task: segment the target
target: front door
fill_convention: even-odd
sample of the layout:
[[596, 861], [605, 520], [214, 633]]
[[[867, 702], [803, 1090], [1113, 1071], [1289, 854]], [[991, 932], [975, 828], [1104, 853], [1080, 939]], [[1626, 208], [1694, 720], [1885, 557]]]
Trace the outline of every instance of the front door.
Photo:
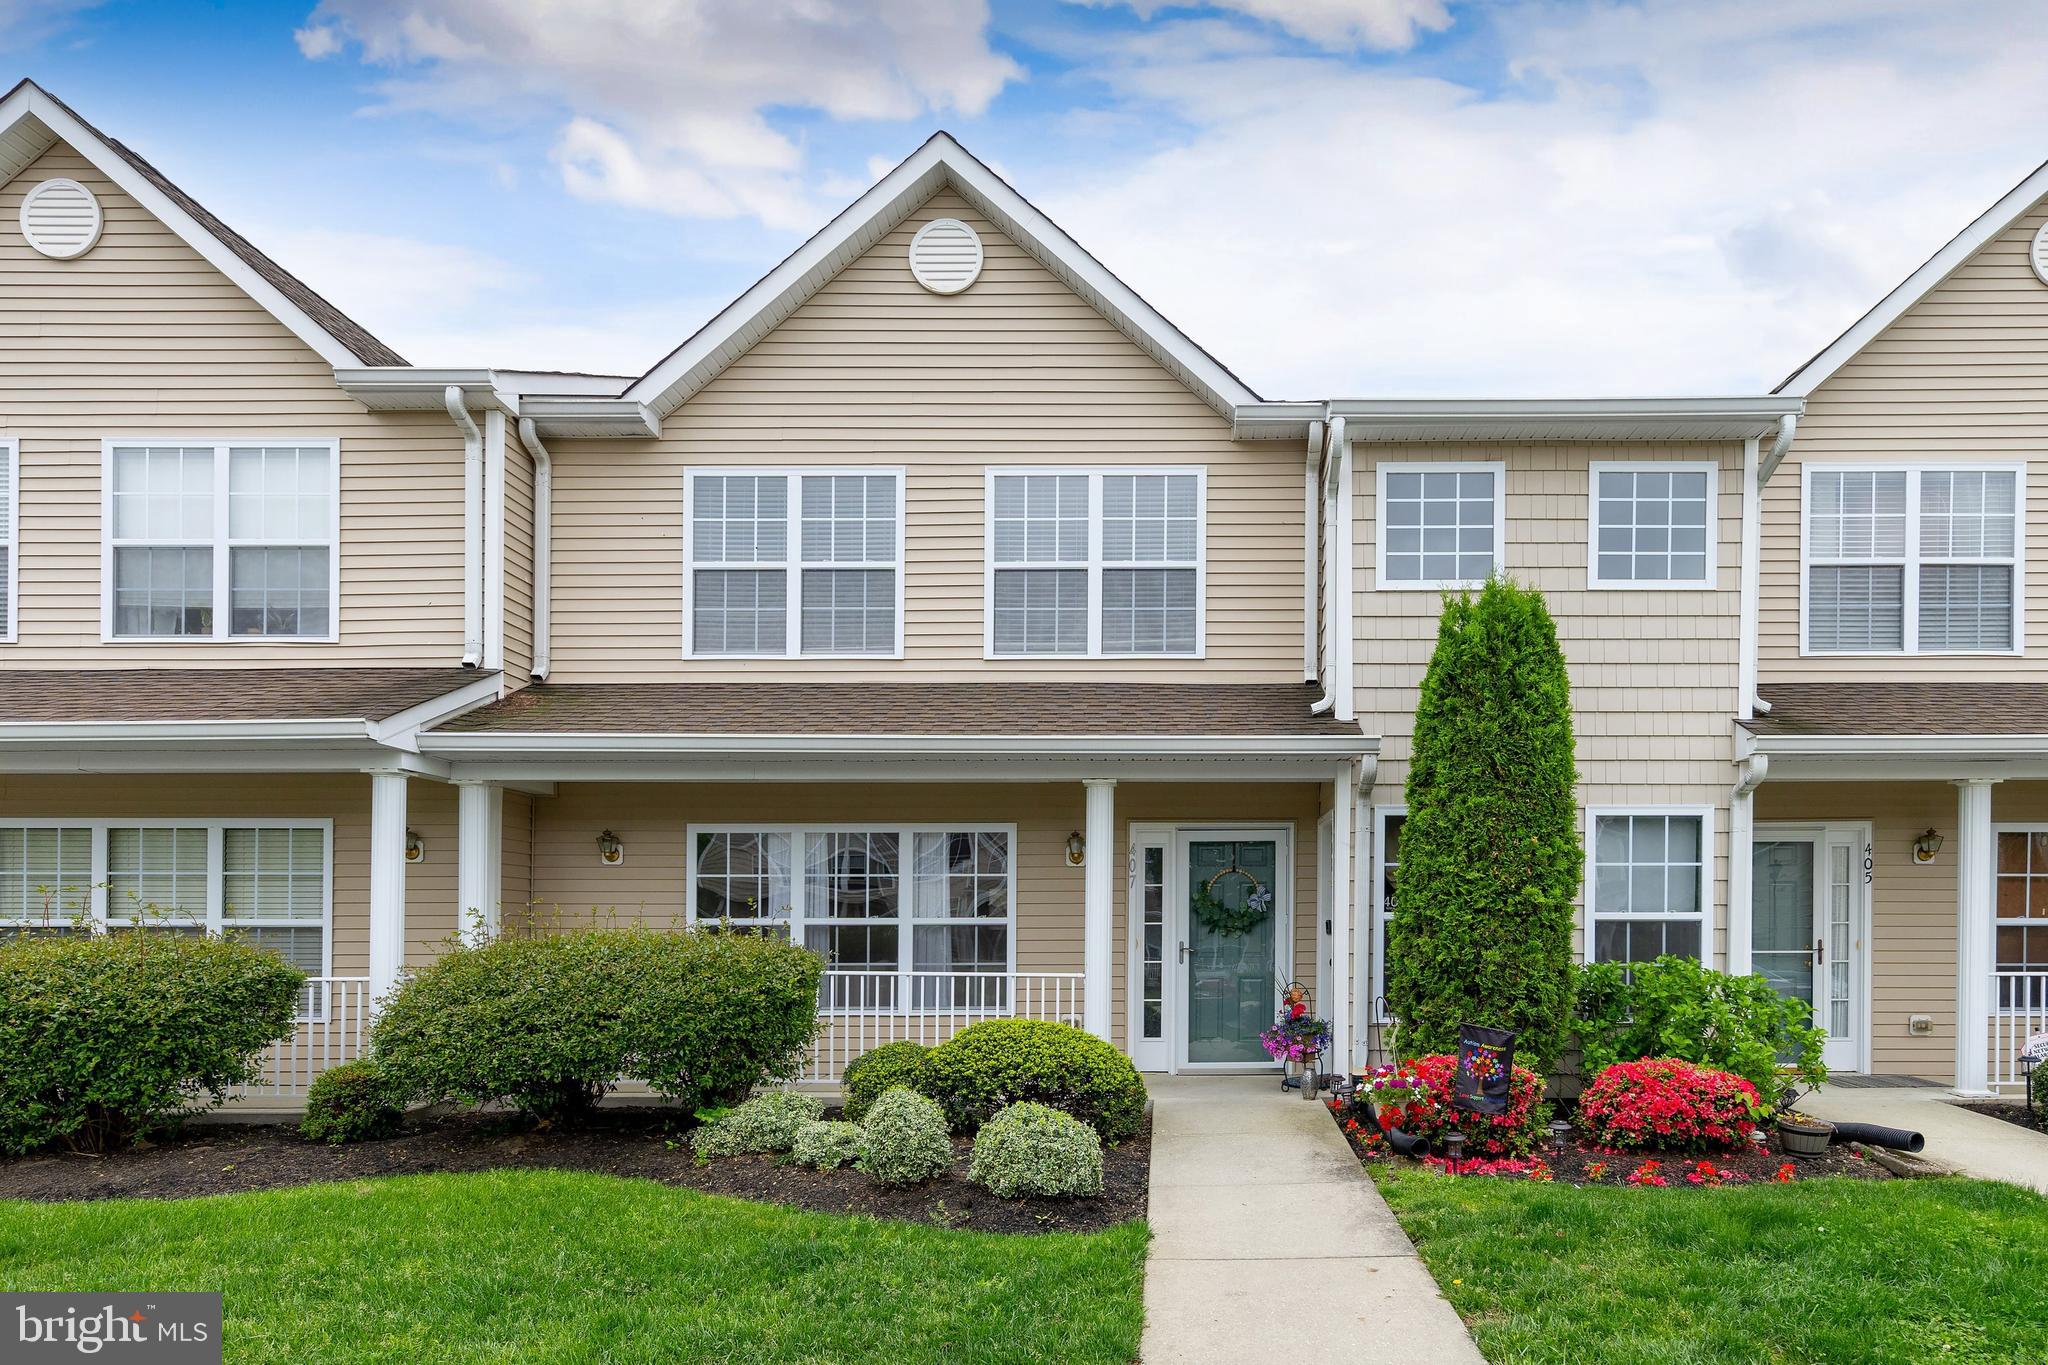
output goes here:
[[1811, 1006], [1815, 1025], [1827, 1032], [1824, 1061], [1831, 1070], [1856, 1071], [1863, 1068], [1863, 1015], [1864, 889], [1861, 842], [1855, 830], [1835, 828], [1758, 827], [1753, 848], [1751, 966], [1782, 994]]

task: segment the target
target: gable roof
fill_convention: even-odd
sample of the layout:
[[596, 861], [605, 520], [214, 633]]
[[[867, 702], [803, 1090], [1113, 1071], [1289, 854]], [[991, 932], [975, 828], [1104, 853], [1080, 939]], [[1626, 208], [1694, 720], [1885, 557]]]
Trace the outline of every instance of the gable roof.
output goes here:
[[1973, 221], [1818, 354], [1776, 386], [1772, 392], [1804, 397], [1832, 376], [1871, 341], [1947, 279], [1981, 249], [2011, 228], [2048, 192], [2048, 163], [2044, 163]]
[[404, 366], [402, 357], [208, 211], [132, 149], [98, 131], [61, 101], [26, 78], [0, 99], [0, 184], [9, 181], [59, 141], [70, 146], [161, 221], [327, 361], [334, 366]]
[[1258, 401], [1258, 394], [1119, 279], [992, 170], [943, 131], [936, 134], [635, 383], [623, 394], [666, 416], [690, 398], [823, 287], [838, 272], [898, 226], [941, 188], [950, 187], [1216, 411], [1228, 417], [1236, 405]]

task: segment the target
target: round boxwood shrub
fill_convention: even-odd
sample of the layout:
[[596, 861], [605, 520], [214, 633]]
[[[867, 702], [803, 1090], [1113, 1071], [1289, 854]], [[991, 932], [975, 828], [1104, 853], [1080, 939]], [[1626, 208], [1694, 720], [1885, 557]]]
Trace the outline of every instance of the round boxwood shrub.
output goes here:
[[883, 1185], [912, 1185], [932, 1179], [949, 1170], [953, 1157], [945, 1115], [930, 1099], [904, 1087], [888, 1090], [873, 1103], [863, 1124], [858, 1165]]
[[389, 1136], [397, 1131], [402, 1117], [402, 1101], [396, 1097], [389, 1077], [375, 1059], [363, 1058], [330, 1068], [315, 1078], [307, 1093], [306, 1108], [299, 1130], [302, 1138], [339, 1144]]
[[80, 1151], [104, 1151], [173, 1126], [189, 1113], [219, 1106], [233, 1087], [258, 1081], [262, 1050], [291, 1033], [304, 975], [273, 954], [231, 939], [137, 930], [106, 934], [0, 938], [0, 1154], [22, 1154], [60, 1141]]
[[819, 1119], [824, 1105], [816, 1096], [777, 1091], [753, 1098], [701, 1126], [692, 1135], [692, 1147], [699, 1156], [727, 1156], [751, 1153], [785, 1153], [791, 1151], [802, 1127]]
[[1037, 1103], [1025, 1102], [1006, 1107], [984, 1124], [975, 1140], [969, 1178], [1004, 1198], [1024, 1196], [1081, 1197], [1101, 1195], [1103, 1187], [1103, 1160], [1100, 1138], [1090, 1126], [1060, 1111]]
[[800, 1164], [824, 1171], [836, 1169], [858, 1158], [863, 1132], [862, 1126], [855, 1122], [817, 1120], [803, 1124], [798, 1130], [791, 1151], [792, 1159]]
[[1359, 1093], [1374, 1106], [1374, 1114], [1383, 1131], [1397, 1130], [1425, 1139], [1440, 1152], [1451, 1131], [1461, 1132], [1466, 1138], [1465, 1154], [1495, 1158], [1526, 1155], [1535, 1149], [1550, 1120], [1550, 1108], [1541, 1101], [1545, 1082], [1536, 1073], [1518, 1064], [1513, 1068], [1507, 1110], [1499, 1115], [1485, 1115], [1457, 1109], [1452, 1104], [1456, 1057], [1437, 1053], [1397, 1066], [1382, 1067], [1367, 1077]]
[[847, 1119], [859, 1121], [882, 1093], [900, 1086], [923, 1092], [927, 1057], [932, 1049], [923, 1044], [905, 1040], [885, 1044], [860, 1055], [847, 1066], [843, 1075], [844, 1112]]
[[1029, 1099], [1061, 1110], [1092, 1126], [1106, 1143], [1133, 1137], [1141, 1125], [1147, 1090], [1132, 1061], [1108, 1043], [1069, 1024], [1000, 1018], [971, 1026], [931, 1051], [926, 1061], [923, 1089], [941, 1105], [954, 1132], [973, 1132], [1005, 1106]]
[[636, 1079], [691, 1108], [737, 1099], [758, 1085], [793, 1078], [816, 1028], [816, 995], [823, 959], [778, 939], [710, 931], [671, 932], [634, 928], [586, 930], [458, 948], [406, 979], [385, 1003], [372, 1035], [373, 1052], [406, 1097], [427, 1102], [505, 1103], [536, 1119], [569, 1120], [586, 1114], [617, 1080]]
[[1652, 1150], [1688, 1153], [1745, 1150], [1764, 1108], [1755, 1086], [1740, 1076], [1673, 1058], [1650, 1058], [1608, 1065], [1580, 1096], [1578, 1121], [1595, 1143], [1622, 1150]]

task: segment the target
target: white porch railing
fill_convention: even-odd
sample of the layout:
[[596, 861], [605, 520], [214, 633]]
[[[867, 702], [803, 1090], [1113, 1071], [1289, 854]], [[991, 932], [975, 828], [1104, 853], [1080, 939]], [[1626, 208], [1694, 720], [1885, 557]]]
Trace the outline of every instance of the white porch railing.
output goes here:
[[244, 1097], [303, 1096], [314, 1077], [330, 1067], [355, 1059], [363, 1053], [369, 1021], [370, 987], [367, 977], [309, 977], [300, 1005], [299, 1022], [291, 1035], [272, 1044], [263, 1063], [260, 1081], [237, 1092]]
[[2048, 1031], [2048, 972], [1995, 972], [1990, 1047], [1990, 1085], [1994, 1090], [2017, 1089], [2026, 1080], [2019, 1064], [2019, 1053], [2030, 1036]]
[[986, 1019], [1011, 1017], [1081, 1024], [1082, 973], [1009, 973], [854, 971], [828, 970], [820, 987], [820, 1029], [800, 1081], [836, 1081], [854, 1058], [885, 1043], [908, 1040], [935, 1046], [963, 1029]]

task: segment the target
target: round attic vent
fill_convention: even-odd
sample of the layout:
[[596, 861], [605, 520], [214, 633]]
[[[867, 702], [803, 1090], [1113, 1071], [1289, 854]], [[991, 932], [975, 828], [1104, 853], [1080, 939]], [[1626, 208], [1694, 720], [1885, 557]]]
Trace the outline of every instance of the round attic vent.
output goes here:
[[90, 190], [72, 179], [56, 178], [37, 183], [24, 197], [20, 211], [20, 227], [28, 243], [41, 254], [58, 259], [76, 258], [91, 249], [100, 237], [103, 221], [100, 205]]
[[2044, 284], [2048, 284], [2048, 224], [2044, 224], [2032, 239], [2029, 257], [2033, 271]]
[[914, 236], [909, 249], [909, 262], [914, 277], [926, 289], [936, 294], [949, 295], [964, 291], [976, 281], [983, 265], [983, 251], [980, 239], [970, 226], [956, 219], [942, 218], [927, 223]]

